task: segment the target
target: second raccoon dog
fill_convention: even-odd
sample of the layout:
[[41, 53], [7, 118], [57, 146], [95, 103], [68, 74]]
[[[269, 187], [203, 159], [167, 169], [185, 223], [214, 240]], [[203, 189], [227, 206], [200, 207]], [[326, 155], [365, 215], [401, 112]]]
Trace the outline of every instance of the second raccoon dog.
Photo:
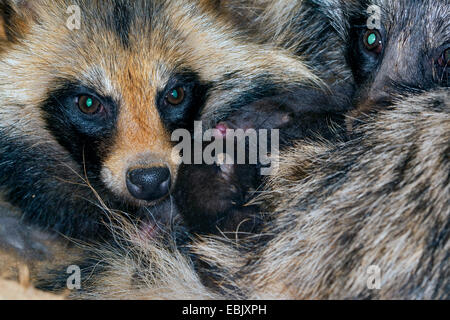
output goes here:
[[[376, 298], [387, 299], [448, 299], [450, 295], [449, 232], [450, 206], [449, 156], [450, 136], [449, 76], [450, 72], [450, 7], [447, 1], [396, 1], [382, 0], [342, 2], [323, 0], [323, 9], [339, 3], [338, 11], [345, 12], [334, 24], [347, 26], [343, 34], [348, 34], [347, 58], [357, 83], [357, 93], [354, 100], [357, 110], [349, 116], [350, 141], [321, 149], [316, 146], [305, 147], [300, 145], [287, 155], [279, 175], [273, 177], [267, 204], [273, 206], [275, 225], [267, 227], [266, 232], [275, 235], [271, 241], [248, 251], [251, 258], [240, 261], [241, 267], [235, 268], [223, 257], [215, 260], [231, 273], [232, 287], [243, 288], [249, 297], [266, 297], [329, 299]], [[214, 253], [227, 251], [222, 247], [215, 247], [205, 242], [202, 248], [206, 261], [212, 262]], [[377, 28], [367, 26], [374, 11], [379, 11]]]
[[[172, 158], [171, 131], [178, 128], [190, 129], [194, 119], [204, 119], [211, 127], [228, 113], [265, 96], [279, 93], [286, 89], [285, 82], [295, 86], [316, 81], [299, 59], [282, 50], [252, 43], [220, 18], [209, 1], [171, 0], [106, 1], [94, 0], [59, 1], [41, 0], [28, 1], [0, 0], [0, 134], [0, 190], [5, 199], [20, 208], [26, 221], [73, 237], [90, 238], [108, 235], [102, 221], [112, 212], [129, 214], [143, 220], [148, 214], [148, 208], [168, 197], [177, 178], [178, 166]], [[73, 19], [80, 19], [80, 28], [71, 26]]]
[[[383, 12], [383, 8], [394, 6], [399, 15], [406, 14], [414, 7], [425, 12], [435, 3], [429, 2], [413, 4], [401, 1], [396, 4], [386, 1], [349, 1], [331, 0], [317, 1], [305, 0], [299, 1], [255, 0], [228, 1], [224, 0], [220, 2], [223, 10], [243, 28], [262, 42], [266, 42], [279, 47], [284, 47], [297, 54], [301, 54], [307, 63], [329, 82], [334, 82], [340, 92], [346, 91], [341, 82], [348, 83], [353, 78], [356, 89], [355, 104], [358, 108], [351, 115], [371, 112], [376, 109], [391, 105], [394, 96], [415, 92], [432, 87], [436, 81], [448, 87], [448, 56], [450, 51], [445, 41], [440, 42], [431, 50], [423, 46], [419, 51], [416, 47], [424, 44], [423, 39], [429, 37], [424, 30], [417, 29], [406, 39], [417, 46], [394, 46], [395, 42], [406, 41], [403, 31], [405, 26], [402, 22], [387, 30], [390, 19], [400, 20], [400, 16], [393, 18]], [[446, 8], [437, 1], [436, 6], [436, 20], [432, 23], [426, 18], [418, 19], [417, 25], [429, 24], [437, 35], [443, 35], [445, 40], [446, 26], [441, 16], [446, 14]], [[389, 55], [383, 64], [379, 66], [379, 59], [385, 55]], [[369, 21], [379, 26], [379, 30], [368, 25]], [[398, 56], [404, 57], [402, 63], [398, 63]], [[352, 121], [348, 120], [348, 128], [352, 128]], [[329, 43], [336, 43], [331, 49]], [[428, 52], [420, 58], [421, 52]], [[352, 76], [347, 75], [352, 70]], [[386, 43], [387, 36], [390, 43]], [[346, 42], [352, 45], [346, 46]]]
[[[369, 113], [374, 110], [383, 109], [391, 104], [396, 97], [411, 93], [417, 93], [438, 87], [450, 87], [450, 73], [449, 69], [450, 59], [450, 3], [446, 1], [435, 0], [417, 1], [361, 0], [351, 5], [347, 4], [345, 8], [350, 18], [349, 44], [346, 56], [353, 73], [357, 87], [356, 99], [357, 107], [356, 113]], [[415, 24], [414, 28], [410, 28], [410, 24]]]

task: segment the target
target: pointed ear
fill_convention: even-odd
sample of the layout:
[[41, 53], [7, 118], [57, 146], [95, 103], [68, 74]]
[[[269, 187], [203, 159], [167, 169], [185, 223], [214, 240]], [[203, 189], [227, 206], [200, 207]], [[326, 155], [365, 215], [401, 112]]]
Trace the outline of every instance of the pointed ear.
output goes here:
[[12, 42], [16, 41], [24, 35], [29, 26], [30, 21], [33, 19], [33, 9], [32, 2], [35, 0], [0, 0], [0, 42]]

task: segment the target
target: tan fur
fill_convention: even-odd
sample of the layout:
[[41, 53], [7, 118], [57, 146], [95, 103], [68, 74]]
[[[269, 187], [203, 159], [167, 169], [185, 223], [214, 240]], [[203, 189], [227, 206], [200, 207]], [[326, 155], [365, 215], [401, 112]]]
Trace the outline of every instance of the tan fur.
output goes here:
[[[90, 25], [88, 37], [83, 29], [70, 31], [65, 25], [68, 17], [65, 11], [73, 2], [38, 0], [33, 2], [33, 13], [42, 24], [35, 24], [33, 19], [25, 19], [28, 30], [23, 30], [23, 37], [0, 57], [0, 93], [2, 100], [0, 111], [3, 120], [0, 124], [3, 128], [7, 127], [16, 136], [34, 143], [50, 143], [53, 139], [45, 129], [45, 124], [37, 108], [48, 90], [57, 87], [60, 80], [75, 79], [98, 90], [100, 94], [113, 97], [121, 102], [117, 136], [111, 153], [104, 163], [103, 176], [106, 184], [121, 196], [127, 195], [124, 174], [128, 169], [138, 166], [168, 164], [175, 178], [177, 167], [171, 158], [172, 144], [169, 134], [164, 128], [155, 105], [156, 91], [164, 87], [171, 72], [188, 66], [199, 73], [202, 81], [217, 82], [225, 73], [236, 72], [236, 76], [222, 85], [235, 86], [234, 93], [218, 84], [210, 93], [203, 114], [204, 120], [213, 121], [221, 113], [226, 112], [227, 103], [256, 77], [265, 73], [273, 74], [273, 82], [301, 82], [313, 85], [320, 83], [307, 69], [299, 58], [286, 51], [263, 45], [250, 44], [214, 13], [207, 2], [171, 1], [164, 4], [165, 9], [173, 15], [164, 18], [159, 29], [130, 38], [130, 49], [123, 48], [115, 35], [106, 30], [98, 30], [95, 24]], [[96, 1], [79, 1], [84, 7], [97, 6]], [[55, 156], [65, 153], [56, 144]], [[89, 16], [82, 28], [88, 28], [89, 19], [94, 18]], [[113, 56], [104, 53], [114, 52]]]
[[7, 41], [7, 37], [6, 30], [5, 30], [3, 17], [0, 17], [0, 40], [3, 45], [4, 40], [5, 41]]
[[193, 271], [193, 264], [174, 247], [170, 248], [165, 247], [155, 241], [142, 239], [131, 227], [126, 237], [133, 237], [129, 244], [134, 243], [130, 251], [124, 252], [122, 256], [117, 256], [117, 250], [111, 248], [103, 247], [93, 249], [101, 260], [97, 267], [107, 266], [106, 271], [101, 278], [97, 277], [99, 271], [96, 266], [92, 271], [92, 279], [88, 280], [88, 284], [83, 287], [81, 291], [72, 291], [70, 297], [76, 299], [128, 299], [151, 300], [170, 300], [175, 298], [185, 300], [208, 299], [206, 300], [221, 299], [221, 295], [205, 287], [202, 283], [197, 273]]
[[58, 296], [36, 290], [31, 287], [24, 287], [19, 285], [15, 282], [0, 279], [0, 300], [61, 300], [65, 299], [61, 296]]

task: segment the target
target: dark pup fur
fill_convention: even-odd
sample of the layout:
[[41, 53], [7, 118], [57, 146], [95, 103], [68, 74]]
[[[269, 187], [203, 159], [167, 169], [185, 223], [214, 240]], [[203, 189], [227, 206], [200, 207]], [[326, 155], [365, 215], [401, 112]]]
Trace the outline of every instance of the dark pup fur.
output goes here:
[[[174, 198], [183, 217], [192, 232], [200, 234], [219, 233], [245, 234], [249, 233], [257, 233], [264, 217], [259, 212], [259, 206], [249, 204], [252, 200], [264, 186], [265, 178], [260, 175], [261, 165], [253, 165], [249, 164], [248, 154], [250, 146], [246, 139], [247, 156], [245, 164], [213, 165], [184, 165], [180, 167]], [[332, 92], [310, 88], [296, 88], [293, 92], [262, 99], [241, 108], [230, 115], [219, 124], [224, 129], [263, 129], [268, 130], [275, 129], [279, 130], [281, 151], [285, 149], [298, 139], [320, 140], [325, 139], [333, 140], [337, 136], [342, 136], [339, 132], [344, 126], [344, 113], [350, 109], [351, 104], [350, 93], [344, 91]], [[271, 137], [269, 133], [269, 140], [262, 143], [268, 143], [270, 151]], [[230, 155], [236, 164], [236, 155]]]

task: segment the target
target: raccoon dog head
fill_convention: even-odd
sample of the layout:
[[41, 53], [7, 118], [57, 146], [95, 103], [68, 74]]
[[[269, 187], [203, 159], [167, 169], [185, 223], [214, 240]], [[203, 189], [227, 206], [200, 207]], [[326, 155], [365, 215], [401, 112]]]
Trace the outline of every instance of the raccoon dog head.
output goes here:
[[280, 51], [249, 43], [217, 16], [209, 1], [114, 0], [110, 1], [90, 0], [60, 1], [46, 0], [0, 0], [0, 168], [0, 186], [9, 201], [20, 206], [28, 219], [70, 235], [86, 235], [97, 232], [100, 206], [130, 212], [134, 212], [167, 198], [176, 179], [178, 167], [172, 155], [171, 131], [180, 128], [190, 129], [194, 119], [203, 119], [212, 123], [230, 111], [261, 97], [276, 93], [283, 87], [282, 81], [292, 84], [315, 79], [298, 59]]
[[450, 7], [448, 1], [434, 0], [417, 1], [405, 0], [396, 1], [380, 0], [362, 0], [357, 8], [352, 13], [350, 38], [349, 61], [357, 81], [361, 88], [358, 99], [362, 110], [371, 106], [383, 107], [391, 104], [393, 98], [400, 94], [419, 91], [437, 87], [448, 87], [450, 83]]

